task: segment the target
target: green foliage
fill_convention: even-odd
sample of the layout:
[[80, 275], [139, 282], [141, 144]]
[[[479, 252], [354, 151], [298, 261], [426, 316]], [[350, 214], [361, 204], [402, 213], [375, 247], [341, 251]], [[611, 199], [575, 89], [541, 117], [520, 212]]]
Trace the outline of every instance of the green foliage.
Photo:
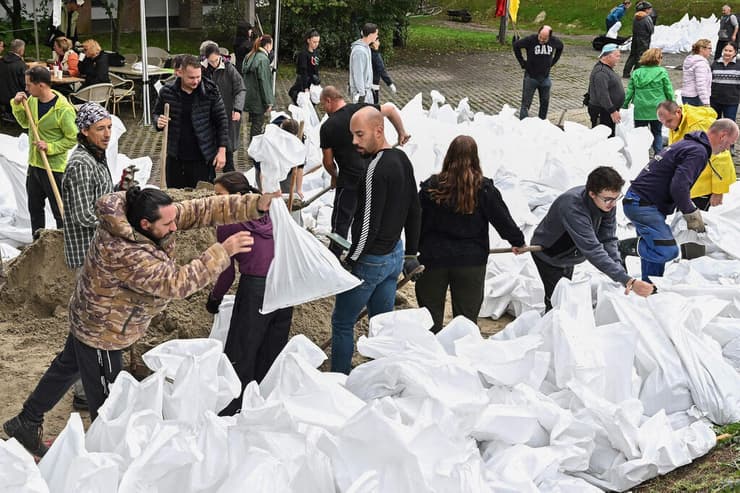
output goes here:
[[238, 20], [244, 18], [238, 6], [238, 2], [231, 0], [225, 0], [206, 14], [203, 19], [204, 40], [209, 39], [216, 42], [221, 46], [230, 47], [233, 41]]
[[[379, 26], [382, 52], [387, 60], [393, 56], [394, 32], [405, 32], [407, 21], [406, 13], [414, 8], [418, 0], [378, 0], [371, 2], [364, 0], [283, 0], [281, 4], [281, 24], [279, 53], [281, 58], [292, 62], [305, 45], [305, 34], [311, 29], [315, 29], [320, 33], [321, 39], [319, 50], [321, 65], [327, 67], [347, 67], [351, 43], [360, 37], [360, 29], [365, 22], [373, 22]], [[274, 5], [259, 9], [260, 18], [266, 31], [271, 33], [274, 15]]]

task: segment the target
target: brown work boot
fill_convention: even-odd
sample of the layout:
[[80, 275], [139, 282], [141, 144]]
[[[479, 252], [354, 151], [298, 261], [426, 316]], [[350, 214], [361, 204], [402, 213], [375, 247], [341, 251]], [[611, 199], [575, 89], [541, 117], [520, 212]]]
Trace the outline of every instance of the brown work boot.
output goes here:
[[36, 424], [29, 421], [20, 415], [17, 416], [7, 421], [3, 424], [3, 430], [9, 438], [14, 438], [32, 454], [39, 457], [43, 457], [49, 448], [42, 442], [43, 432], [43, 428], [41, 424]]

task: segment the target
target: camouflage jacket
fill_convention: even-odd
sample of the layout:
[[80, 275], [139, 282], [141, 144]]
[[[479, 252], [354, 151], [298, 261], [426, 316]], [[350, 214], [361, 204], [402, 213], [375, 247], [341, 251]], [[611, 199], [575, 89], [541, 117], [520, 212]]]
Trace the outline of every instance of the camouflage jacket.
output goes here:
[[[186, 265], [179, 266], [174, 258], [175, 244], [174, 233], [157, 243], [136, 232], [127, 220], [125, 212], [125, 191], [102, 196], [96, 203], [96, 212], [100, 222], [81, 271], [69, 307], [70, 331], [82, 342], [94, 348], [108, 350], [118, 350], [128, 347], [143, 336], [153, 317], [162, 312], [173, 298], [185, 298], [213, 282], [229, 266], [230, 258], [223, 245], [216, 243]], [[176, 225], [181, 230], [247, 221], [261, 217], [257, 209], [258, 194], [217, 196], [177, 203]]]

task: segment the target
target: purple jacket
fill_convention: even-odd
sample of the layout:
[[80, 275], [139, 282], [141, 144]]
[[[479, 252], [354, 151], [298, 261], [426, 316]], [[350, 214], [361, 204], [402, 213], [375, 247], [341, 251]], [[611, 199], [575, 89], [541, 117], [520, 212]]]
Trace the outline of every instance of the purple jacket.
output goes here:
[[697, 209], [690, 197], [690, 191], [693, 185], [705, 167], [711, 154], [711, 148], [706, 134], [701, 131], [688, 133], [684, 139], [666, 148], [649, 162], [631, 183], [630, 189], [642, 199], [656, 206], [659, 211], [666, 216], [672, 214], [677, 207], [684, 214], [693, 212]]
[[246, 222], [225, 225], [217, 227], [217, 241], [222, 242], [232, 235], [242, 231], [249, 231], [254, 239], [254, 243], [250, 252], [237, 254], [232, 257], [232, 261], [229, 266], [219, 277], [211, 293], [211, 299], [221, 299], [228, 292], [235, 278], [234, 259], [239, 263], [239, 272], [244, 275], [266, 277], [274, 255], [273, 227], [269, 215], [265, 214], [262, 218]]

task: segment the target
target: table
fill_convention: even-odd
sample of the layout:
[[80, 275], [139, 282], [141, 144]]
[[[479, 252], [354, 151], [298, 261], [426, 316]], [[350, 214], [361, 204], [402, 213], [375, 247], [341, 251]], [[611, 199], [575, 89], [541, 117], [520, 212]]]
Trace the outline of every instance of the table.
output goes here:
[[[142, 70], [135, 70], [128, 64], [121, 67], [109, 67], [109, 72], [124, 76], [128, 78], [135, 79], [142, 79]], [[170, 68], [163, 68], [151, 69], [151, 68], [147, 71], [149, 77], [164, 75], [172, 75], [174, 72], [174, 70]]]
[[69, 76], [64, 76], [60, 78], [56, 78], [52, 77], [51, 82], [52, 85], [71, 84], [84, 82], [84, 78]]

